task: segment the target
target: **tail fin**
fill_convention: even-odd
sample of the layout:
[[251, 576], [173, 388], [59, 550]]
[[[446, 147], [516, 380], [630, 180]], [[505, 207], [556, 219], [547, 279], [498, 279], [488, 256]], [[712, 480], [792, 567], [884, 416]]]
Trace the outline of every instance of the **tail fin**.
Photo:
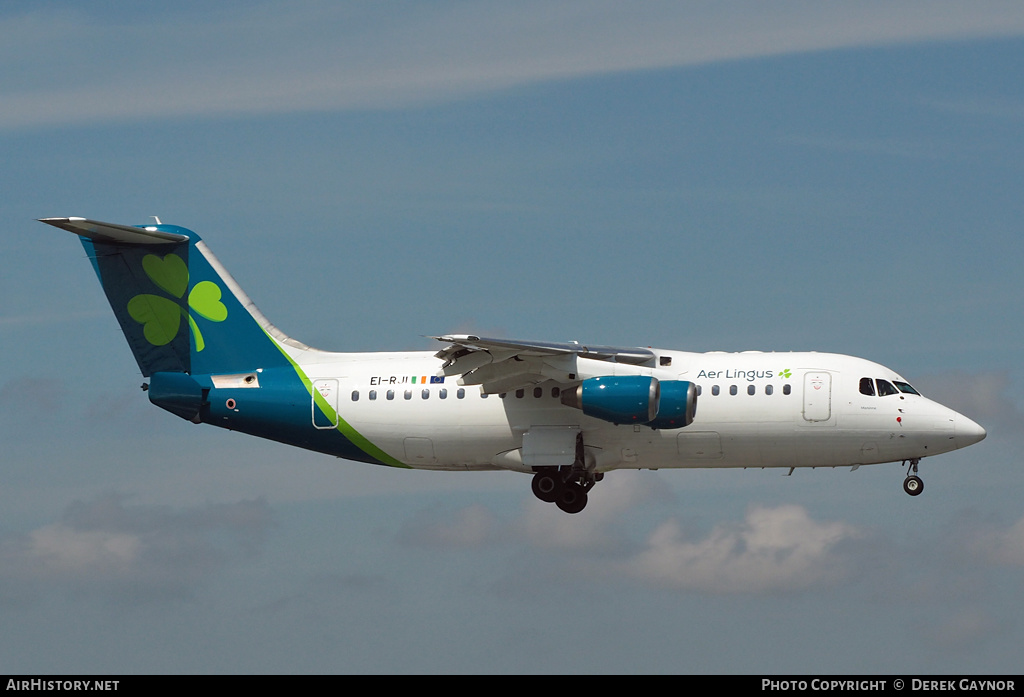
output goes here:
[[157, 372], [182, 372], [192, 374], [238, 373], [289, 364], [276, 341], [302, 346], [284, 336], [268, 322], [194, 232], [174, 225], [134, 227], [99, 222], [81, 218], [46, 218], [40, 221], [79, 234], [144, 377]]

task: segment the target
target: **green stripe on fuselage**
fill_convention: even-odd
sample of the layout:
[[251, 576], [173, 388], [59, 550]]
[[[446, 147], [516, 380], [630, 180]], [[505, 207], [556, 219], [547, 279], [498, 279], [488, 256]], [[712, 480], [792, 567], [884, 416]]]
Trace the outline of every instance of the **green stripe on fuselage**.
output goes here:
[[313, 388], [312, 382], [302, 369], [282, 347], [267, 333], [268, 339], [278, 348], [291, 365], [316, 404], [329, 419], [336, 420], [338, 431], [353, 444], [369, 456], [382, 464], [394, 467], [407, 468], [412, 469], [409, 465], [404, 464], [388, 454], [357, 431], [338, 414], [327, 402], [319, 392]]

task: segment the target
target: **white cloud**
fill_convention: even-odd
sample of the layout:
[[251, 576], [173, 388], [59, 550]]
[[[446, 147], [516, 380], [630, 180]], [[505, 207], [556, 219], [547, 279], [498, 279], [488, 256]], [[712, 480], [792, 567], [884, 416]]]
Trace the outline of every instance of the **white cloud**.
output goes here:
[[403, 5], [400, 13], [387, 4], [267, 3], [235, 9], [163, 11], [158, 15], [117, 21], [88, 14], [90, 9], [44, 10], [0, 20], [0, 56], [11, 69], [0, 80], [4, 98], [0, 127], [15, 128], [47, 124], [160, 118], [170, 116], [383, 108], [456, 99], [467, 94], [550, 80], [837, 48], [946, 39], [1020, 35], [1024, 32], [1024, 11], [1018, 3], [995, 0], [973, 3], [900, 1], [829, 4], [796, 0], [769, 4], [747, 0], [728, 2], [646, 2], [641, 5], [592, 1]]
[[105, 531], [82, 531], [58, 523], [45, 526], [30, 533], [27, 555], [40, 563], [45, 570], [61, 573], [72, 573], [80, 571], [95, 571], [117, 574], [128, 570], [138, 559], [143, 543], [137, 535]]
[[140, 596], [166, 594], [178, 595], [229, 562], [251, 557], [258, 551], [272, 522], [269, 506], [262, 500], [223, 504], [208, 504], [180, 510], [159, 506], [127, 505], [121, 495], [106, 494], [89, 501], [77, 501], [68, 506], [58, 522], [42, 526], [24, 535], [10, 535], [0, 541], [0, 580], [36, 583], [57, 583], [77, 588], [92, 588], [107, 592], [127, 592]]
[[553, 505], [530, 498], [525, 505], [518, 527], [533, 545], [540, 548], [581, 551], [594, 550], [609, 551], [627, 544], [618, 524], [624, 513], [654, 502], [664, 502], [671, 497], [660, 475], [645, 471], [612, 472], [595, 490], [583, 512], [573, 515], [566, 514]]
[[742, 593], [799, 590], [838, 579], [845, 571], [844, 559], [836, 547], [841, 543], [861, 536], [856, 528], [840, 522], [817, 522], [801, 506], [787, 505], [774, 508], [753, 508], [741, 524], [720, 524], [703, 540], [689, 540], [675, 521], [664, 522], [649, 537], [646, 549], [628, 563], [628, 574], [661, 586], [715, 593]]

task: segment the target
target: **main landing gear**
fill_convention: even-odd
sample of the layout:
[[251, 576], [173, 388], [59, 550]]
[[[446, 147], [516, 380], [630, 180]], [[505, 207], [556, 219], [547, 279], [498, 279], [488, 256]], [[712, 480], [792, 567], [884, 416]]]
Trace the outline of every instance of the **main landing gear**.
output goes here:
[[[906, 477], [903, 484], [903, 487], [906, 493], [912, 496], [917, 496], [921, 494], [923, 490], [923, 481], [917, 475], [920, 458], [914, 458], [909, 461], [910, 465], [908, 469]], [[908, 461], [904, 461], [904, 466]]]
[[537, 467], [532, 482], [532, 490], [535, 496], [542, 501], [555, 504], [562, 511], [572, 514], [582, 511], [588, 502], [588, 493], [595, 483], [603, 478], [603, 473], [594, 473], [587, 470], [584, 463], [582, 435], [578, 433], [576, 444], [576, 457], [573, 466], [552, 467]]
[[588, 491], [603, 478], [603, 473], [591, 473], [574, 467], [539, 467], [532, 480], [532, 489], [535, 496], [542, 501], [549, 503], [555, 503], [558, 508], [567, 513], [574, 514], [583, 510], [588, 501]]

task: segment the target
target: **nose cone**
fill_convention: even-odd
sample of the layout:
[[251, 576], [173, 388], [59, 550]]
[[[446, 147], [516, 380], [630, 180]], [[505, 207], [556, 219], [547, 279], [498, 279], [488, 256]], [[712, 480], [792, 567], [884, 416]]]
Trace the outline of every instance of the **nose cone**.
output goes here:
[[963, 448], [981, 441], [985, 438], [987, 434], [984, 428], [975, 422], [968, 418], [958, 414], [954, 420], [954, 442], [957, 448]]

